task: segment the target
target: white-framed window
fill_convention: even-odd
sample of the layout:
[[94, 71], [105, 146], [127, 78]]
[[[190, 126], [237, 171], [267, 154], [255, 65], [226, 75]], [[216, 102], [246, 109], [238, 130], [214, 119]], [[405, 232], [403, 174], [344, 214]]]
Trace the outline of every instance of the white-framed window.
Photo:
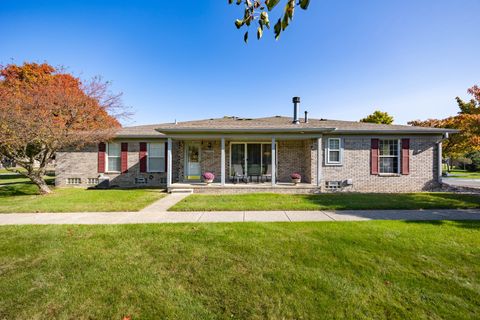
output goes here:
[[342, 149], [342, 139], [340, 138], [329, 138], [327, 141], [327, 146], [326, 163], [329, 164], [338, 165], [342, 163], [343, 154]]
[[147, 172], [165, 172], [165, 143], [148, 143], [147, 148]]
[[109, 172], [120, 172], [121, 168], [121, 156], [120, 158], [121, 150], [121, 144], [119, 143], [108, 143], [107, 146], [106, 154], [107, 158], [106, 165], [106, 171]]
[[379, 174], [400, 174], [400, 141], [397, 139], [379, 139]]

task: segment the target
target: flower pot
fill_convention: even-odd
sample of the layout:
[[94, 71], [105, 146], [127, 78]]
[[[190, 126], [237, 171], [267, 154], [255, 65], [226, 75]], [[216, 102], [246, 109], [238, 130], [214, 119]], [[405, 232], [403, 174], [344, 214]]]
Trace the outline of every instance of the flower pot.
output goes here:
[[296, 185], [301, 182], [301, 181], [300, 177], [299, 179], [292, 179], [292, 182]]
[[204, 182], [208, 185], [210, 185], [213, 181], [213, 179], [204, 179]]

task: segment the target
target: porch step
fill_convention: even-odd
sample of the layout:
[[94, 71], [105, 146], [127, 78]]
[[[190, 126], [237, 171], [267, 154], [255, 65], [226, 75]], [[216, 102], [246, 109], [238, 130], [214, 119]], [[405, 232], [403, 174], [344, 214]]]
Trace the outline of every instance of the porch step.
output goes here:
[[173, 188], [168, 191], [171, 193], [186, 193], [191, 194], [195, 191], [193, 189], [183, 188]]

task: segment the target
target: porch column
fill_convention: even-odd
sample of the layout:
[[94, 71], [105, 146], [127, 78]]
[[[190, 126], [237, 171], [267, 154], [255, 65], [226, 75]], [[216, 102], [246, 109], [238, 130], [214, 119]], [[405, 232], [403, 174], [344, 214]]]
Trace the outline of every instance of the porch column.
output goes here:
[[272, 186], [275, 186], [276, 184], [276, 142], [275, 137], [272, 137], [272, 144], [271, 148], [272, 152], [271, 159], [272, 162], [271, 167], [271, 180]]
[[224, 186], [225, 184], [225, 138], [223, 137], [221, 137], [221, 185]]
[[442, 183], [442, 171], [443, 167], [442, 156], [442, 141], [440, 141], [437, 146], [438, 150], [438, 182], [441, 183]]
[[317, 179], [316, 180], [317, 186], [321, 186], [322, 172], [322, 138], [321, 135], [318, 139], [317, 137], [317, 152], [316, 175]]
[[171, 187], [172, 181], [172, 170], [173, 172], [172, 163], [172, 139], [170, 138], [168, 138], [167, 147], [167, 189]]

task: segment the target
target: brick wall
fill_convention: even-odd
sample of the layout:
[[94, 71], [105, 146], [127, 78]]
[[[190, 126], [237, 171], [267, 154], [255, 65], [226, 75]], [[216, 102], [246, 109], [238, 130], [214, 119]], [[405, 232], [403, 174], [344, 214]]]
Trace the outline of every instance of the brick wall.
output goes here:
[[[367, 192], [411, 192], [429, 190], [438, 186], [438, 152], [436, 143], [442, 138], [440, 136], [355, 136], [343, 136], [344, 142], [344, 153], [342, 165], [327, 165], [325, 162], [325, 152], [323, 152], [322, 167], [322, 190], [324, 190], [325, 181], [344, 181], [348, 179], [353, 179], [353, 185], [344, 188], [344, 191]], [[383, 176], [370, 174], [370, 150], [372, 138], [387, 139], [406, 138], [410, 138], [410, 175]], [[322, 150], [326, 150], [327, 142], [328, 138], [334, 136], [324, 136], [322, 140]]]
[[277, 177], [279, 182], [291, 182], [291, 174], [295, 172], [299, 173], [302, 177], [302, 182], [311, 183], [312, 172], [311, 163], [310, 161], [312, 144], [310, 140], [278, 140], [278, 158]]
[[[410, 175], [380, 176], [370, 174], [370, 146], [372, 136], [342, 135], [344, 142], [343, 164], [335, 167], [325, 164], [325, 152], [328, 138], [334, 136], [323, 136], [322, 141], [322, 151], [321, 190], [325, 192], [325, 181], [345, 181], [352, 178], [353, 185], [344, 187], [342, 191], [369, 192], [410, 192], [428, 190], [438, 186], [438, 164], [436, 143], [440, 140], [442, 136], [393, 136], [399, 138], [410, 138]], [[317, 139], [306, 139], [304, 140], [278, 140], [278, 159], [277, 174], [279, 182], [291, 182], [290, 173], [299, 172], [302, 176], [302, 182], [316, 185], [317, 163]], [[56, 186], [66, 186], [67, 178], [81, 178], [83, 183], [79, 186], [87, 187], [87, 178], [97, 178], [97, 145], [87, 147], [80, 151], [62, 152], [57, 153], [56, 160]], [[106, 173], [111, 179], [111, 184], [125, 187], [146, 186], [144, 185], [135, 185], [135, 177], [142, 177], [147, 178], [147, 186], [165, 186], [166, 173], [140, 173], [138, 160], [139, 142], [145, 140], [119, 140], [118, 142], [129, 142], [128, 163], [129, 172], [124, 174], [114, 173]], [[214, 173], [216, 182], [220, 182], [221, 160], [220, 140], [201, 140], [201, 172], [209, 171]], [[174, 140], [172, 148], [173, 153], [172, 164], [173, 168], [172, 177], [172, 182], [184, 182], [185, 142]], [[225, 144], [226, 172], [226, 181], [229, 181], [230, 163], [230, 149], [231, 141], [227, 140]], [[373, 138], [392, 138], [392, 136], [376, 136]], [[154, 142], [152, 139], [144, 142]]]
[[[89, 178], [98, 178], [99, 175], [98, 170], [98, 145], [92, 145], [86, 147], [79, 151], [70, 150], [56, 153], [56, 165], [55, 169], [56, 175], [55, 184], [59, 187], [67, 187], [67, 178], [81, 178], [81, 184], [73, 186], [85, 187], [92, 186], [87, 183]], [[128, 142], [128, 172], [123, 174], [117, 173], [105, 173], [104, 175], [110, 178], [110, 184], [122, 187], [153, 187], [164, 186], [166, 183], [166, 173], [140, 173], [139, 162], [139, 146], [140, 140], [118, 140], [118, 142]], [[147, 184], [135, 184], [135, 178], [146, 178]], [[164, 142], [164, 140], [146, 140], [141, 142]]]

